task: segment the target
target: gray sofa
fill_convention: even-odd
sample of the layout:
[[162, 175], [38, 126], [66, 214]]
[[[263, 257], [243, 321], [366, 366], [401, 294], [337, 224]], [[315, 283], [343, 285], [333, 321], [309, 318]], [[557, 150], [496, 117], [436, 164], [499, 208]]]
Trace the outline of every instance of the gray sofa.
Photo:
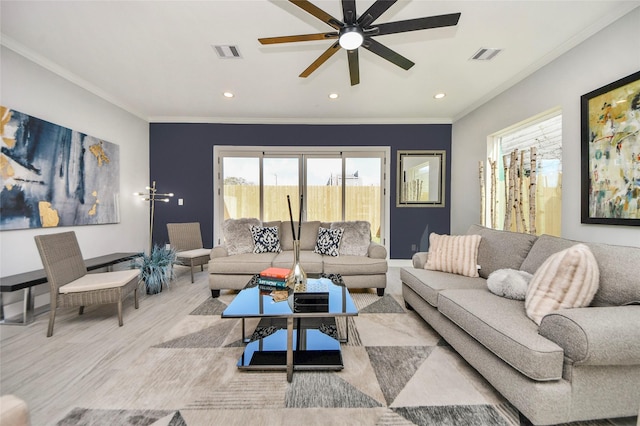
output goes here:
[[[376, 288], [378, 295], [382, 296], [386, 287], [387, 252], [385, 247], [371, 240], [370, 231], [357, 233], [357, 229], [369, 229], [369, 223], [360, 221], [323, 223], [319, 221], [302, 222], [300, 244], [300, 260], [303, 270], [308, 274], [341, 274], [347, 288]], [[274, 221], [262, 223], [264, 227], [278, 227], [281, 252], [256, 253], [248, 252], [253, 240], [251, 236], [243, 233], [248, 224], [261, 223], [256, 219], [240, 219], [240, 226], [235, 227], [236, 234], [232, 235], [225, 229], [225, 243], [213, 248], [208, 266], [210, 287], [213, 298], [219, 296], [221, 288], [239, 290], [245, 287], [252, 276], [271, 266], [275, 267], [290, 268], [293, 263], [293, 242], [291, 222]], [[336, 257], [314, 253], [318, 232], [321, 225], [324, 229], [341, 227], [345, 229], [340, 245], [341, 254]], [[360, 255], [344, 254], [343, 250], [349, 247]], [[245, 240], [244, 248], [237, 248], [241, 240]], [[293, 228], [299, 229], [296, 221]]]
[[413, 267], [401, 268], [403, 298], [408, 308], [413, 309], [439, 333], [453, 348], [528, 419], [535, 424], [549, 424], [592, 419], [636, 416], [640, 402], [640, 274], [640, 248], [586, 243], [596, 258], [600, 275], [599, 289], [589, 307], [560, 310], [544, 316], [539, 326], [525, 315], [525, 302], [497, 296], [488, 290], [486, 279], [493, 271], [505, 268], [520, 270], [533, 274], [548, 257], [578, 242], [546, 235], [538, 236], [493, 230], [475, 225], [467, 233], [481, 236], [477, 257], [480, 277], [476, 278], [423, 269], [429, 253], [418, 253], [413, 256]]

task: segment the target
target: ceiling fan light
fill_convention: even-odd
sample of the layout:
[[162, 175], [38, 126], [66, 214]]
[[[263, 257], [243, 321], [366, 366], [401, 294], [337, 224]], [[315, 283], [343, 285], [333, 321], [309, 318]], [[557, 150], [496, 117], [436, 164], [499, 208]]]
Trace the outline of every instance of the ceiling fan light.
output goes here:
[[359, 28], [355, 26], [347, 26], [342, 29], [339, 38], [339, 43], [341, 47], [347, 50], [352, 50], [356, 49], [361, 46], [364, 40], [364, 36]]

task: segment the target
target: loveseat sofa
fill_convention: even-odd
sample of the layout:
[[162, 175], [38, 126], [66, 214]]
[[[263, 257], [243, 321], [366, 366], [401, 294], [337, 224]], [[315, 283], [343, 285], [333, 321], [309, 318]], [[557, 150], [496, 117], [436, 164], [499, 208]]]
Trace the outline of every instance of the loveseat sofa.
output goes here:
[[535, 274], [550, 256], [574, 246], [579, 242], [546, 235], [538, 236], [494, 230], [474, 225], [468, 231], [468, 235], [481, 235], [477, 251], [478, 277], [470, 277], [424, 268], [430, 254], [417, 252], [413, 257], [413, 267], [401, 268], [402, 293], [406, 306], [413, 309], [439, 333], [451, 346], [533, 424], [549, 424], [592, 419], [636, 416], [640, 405], [640, 275], [640, 248], [586, 243], [596, 261], [599, 274], [599, 287], [588, 307], [556, 310], [542, 317], [539, 325], [527, 316], [527, 301], [515, 300], [492, 293], [488, 288], [487, 279], [493, 271], [513, 269]]
[[[300, 225], [300, 262], [303, 269], [307, 274], [341, 274], [347, 288], [376, 288], [378, 295], [382, 296], [386, 287], [387, 253], [385, 247], [371, 240], [370, 223], [363, 221], [337, 222], [328, 223], [317, 221], [308, 221]], [[291, 221], [276, 221], [261, 223], [258, 219], [250, 218], [226, 220], [223, 225], [224, 244], [213, 248], [208, 266], [210, 287], [213, 298], [219, 296], [221, 288], [238, 290], [244, 288], [252, 276], [269, 267], [291, 268], [293, 261], [293, 232], [298, 233], [298, 223], [294, 222], [292, 231]], [[331, 230], [344, 230], [339, 243], [337, 256], [314, 253], [320, 228]], [[251, 232], [251, 226], [262, 228], [277, 228], [277, 239], [278, 249], [257, 253], [256, 246], [256, 240]], [[275, 247], [274, 237], [269, 239], [263, 246]]]

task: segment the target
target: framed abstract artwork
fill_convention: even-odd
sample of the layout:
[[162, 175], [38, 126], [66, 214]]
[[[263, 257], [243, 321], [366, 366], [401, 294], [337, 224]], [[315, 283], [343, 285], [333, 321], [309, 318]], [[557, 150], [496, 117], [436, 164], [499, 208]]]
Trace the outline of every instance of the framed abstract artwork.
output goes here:
[[582, 182], [581, 205], [581, 222], [591, 224], [631, 225], [640, 226], [640, 71], [581, 96]]
[[115, 144], [57, 125], [0, 105], [0, 131], [2, 138], [0, 153], [0, 230], [72, 226], [115, 223], [119, 222], [119, 146]]

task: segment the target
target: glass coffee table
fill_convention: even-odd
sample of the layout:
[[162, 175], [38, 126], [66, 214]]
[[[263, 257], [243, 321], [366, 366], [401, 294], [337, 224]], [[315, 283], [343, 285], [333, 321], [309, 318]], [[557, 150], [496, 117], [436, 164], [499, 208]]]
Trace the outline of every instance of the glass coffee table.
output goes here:
[[[307, 287], [295, 292], [289, 289], [274, 291], [267, 287], [258, 285], [258, 275], [254, 276], [221, 314], [222, 318], [242, 318], [242, 338], [247, 345], [237, 364], [239, 369], [252, 370], [287, 370], [287, 381], [291, 382], [294, 370], [340, 370], [344, 368], [340, 347], [340, 342], [348, 341], [348, 326], [345, 338], [341, 340], [337, 335], [337, 328], [330, 325], [338, 317], [357, 316], [358, 312], [353, 300], [340, 275], [336, 274], [324, 275], [308, 275]], [[245, 322], [246, 318], [261, 318], [272, 319], [274, 325], [262, 333], [254, 333], [254, 339], [246, 339]], [[278, 327], [278, 322], [282, 322], [282, 327]]]

